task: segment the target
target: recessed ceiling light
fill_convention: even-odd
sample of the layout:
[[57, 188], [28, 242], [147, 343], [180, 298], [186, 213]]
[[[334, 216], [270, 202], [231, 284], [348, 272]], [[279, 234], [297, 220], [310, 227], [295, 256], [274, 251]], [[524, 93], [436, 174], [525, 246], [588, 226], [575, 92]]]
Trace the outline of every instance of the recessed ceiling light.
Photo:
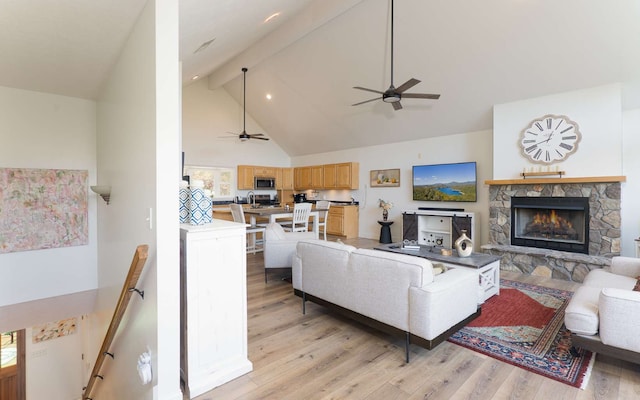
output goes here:
[[264, 20], [264, 23], [267, 23], [273, 19], [277, 17], [282, 13], [279, 12], [277, 12], [273, 14], [268, 17]]
[[196, 80], [201, 77], [199, 75], [195, 75], [190, 79], [195, 80]]
[[216, 38], [212, 38], [212, 39], [205, 42], [200, 45], [194, 52], [194, 54], [195, 54], [206, 49]]
[[266, 95], [266, 99], [269, 100], [271, 100], [272, 99], [272, 95], [268, 93]]

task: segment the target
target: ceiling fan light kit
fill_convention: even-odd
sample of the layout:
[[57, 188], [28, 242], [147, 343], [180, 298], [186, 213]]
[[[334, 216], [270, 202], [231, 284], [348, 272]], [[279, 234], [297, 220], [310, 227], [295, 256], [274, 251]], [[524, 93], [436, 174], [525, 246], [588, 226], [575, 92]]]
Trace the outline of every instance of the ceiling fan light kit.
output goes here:
[[393, 80], [393, 49], [394, 27], [394, 18], [393, 14], [394, 10], [394, 0], [391, 0], [391, 49], [390, 54], [391, 66], [390, 70], [391, 74], [391, 83], [389, 88], [384, 92], [372, 89], [356, 86], [353, 88], [355, 89], [378, 93], [382, 97], [378, 97], [353, 104], [351, 106], [355, 106], [381, 99], [383, 102], [392, 104], [395, 111], [403, 108], [400, 102], [403, 97], [408, 98], [437, 99], [441, 96], [438, 94], [409, 93], [403, 93], [407, 90], [421, 82], [420, 80], [413, 78], [410, 79], [397, 88], [394, 87]]
[[248, 134], [246, 131], [246, 72], [249, 70], [245, 67], [242, 68], [243, 76], [243, 128], [242, 133], [238, 134], [228, 132], [235, 135], [239, 138], [241, 142], [245, 142], [251, 139], [255, 139], [267, 141], [270, 139], [262, 136], [265, 135], [261, 133], [255, 134]]

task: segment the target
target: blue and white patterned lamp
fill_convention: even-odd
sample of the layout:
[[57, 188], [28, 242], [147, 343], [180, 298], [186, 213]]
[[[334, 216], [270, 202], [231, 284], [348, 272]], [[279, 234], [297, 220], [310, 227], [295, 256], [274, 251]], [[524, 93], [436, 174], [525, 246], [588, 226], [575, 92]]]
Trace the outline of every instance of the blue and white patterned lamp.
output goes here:
[[201, 225], [212, 222], [212, 199], [205, 195], [203, 181], [199, 180], [193, 180], [191, 185], [189, 205], [190, 213], [190, 223], [193, 225]]
[[181, 224], [190, 222], [190, 207], [189, 203], [190, 197], [190, 192], [187, 181], [181, 181], [179, 189], [179, 220]]

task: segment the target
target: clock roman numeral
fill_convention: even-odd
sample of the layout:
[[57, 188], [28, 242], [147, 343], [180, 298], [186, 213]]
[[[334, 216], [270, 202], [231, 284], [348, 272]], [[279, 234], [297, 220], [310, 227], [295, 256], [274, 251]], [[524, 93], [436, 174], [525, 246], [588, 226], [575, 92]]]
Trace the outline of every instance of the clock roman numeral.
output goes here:
[[527, 153], [531, 153], [533, 151], [537, 148], [537, 144], [536, 146], [535, 144], [531, 146], [525, 149], [525, 150]]
[[574, 126], [570, 126], [566, 128], [560, 132], [561, 134], [566, 132], [574, 128], [572, 127]]
[[560, 157], [562, 158], [563, 156], [562, 152], [561, 154], [556, 148], [556, 152], [559, 156]]
[[536, 122], [535, 124], [537, 128], [541, 131], [543, 131], [544, 130], [542, 126], [539, 122]]
[[550, 160], [550, 155], [548, 150], [546, 152], [545, 159], [548, 163]]
[[540, 156], [542, 152], [542, 149], [537, 149], [539, 150], [535, 153], [534, 157], [535, 159], [539, 159]]
[[556, 131], [562, 123], [563, 121], [563, 120], [560, 120], [555, 128]]
[[528, 140], [523, 140], [523, 143], [532, 143], [536, 141], [534, 139], [530, 139]]
[[560, 143], [559, 146], [563, 148], [564, 148], [569, 151], [573, 149], [573, 146], [565, 143]]
[[547, 129], [551, 129], [552, 124], [552, 120], [551, 118], [547, 118], [546, 121], [547, 125]]
[[562, 139], [565, 140], [575, 139], [578, 137], [574, 135], [572, 136], [563, 136]]

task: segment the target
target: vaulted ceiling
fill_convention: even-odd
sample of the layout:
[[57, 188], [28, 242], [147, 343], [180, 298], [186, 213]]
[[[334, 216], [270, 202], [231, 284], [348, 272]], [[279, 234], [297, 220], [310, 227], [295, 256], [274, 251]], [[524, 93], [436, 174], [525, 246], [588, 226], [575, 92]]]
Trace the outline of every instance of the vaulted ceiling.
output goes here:
[[[200, 75], [212, 90], [224, 88], [242, 105], [242, 67], [247, 67], [247, 112], [291, 156], [436, 136], [492, 129], [492, 105], [617, 82], [623, 85], [623, 109], [640, 108], [640, 0], [605, 2], [598, 0], [487, 0], [481, 2], [456, 0], [395, 0], [394, 81], [396, 87], [412, 77], [422, 81], [407, 92], [440, 93], [440, 100], [402, 99], [403, 110], [394, 111], [391, 105], [378, 100], [358, 106], [350, 105], [371, 98], [377, 94], [353, 89], [356, 85], [383, 91], [390, 86], [390, 8], [388, 0], [276, 0], [268, 1], [236, 0], [180, 0], [180, 56], [183, 63], [183, 85], [191, 84], [193, 75]], [[94, 99], [146, 1], [142, 0], [112, 0], [108, 2], [43, 1], [3, 1], [0, 5], [0, 85]], [[278, 16], [265, 23], [266, 18], [278, 12]]]

